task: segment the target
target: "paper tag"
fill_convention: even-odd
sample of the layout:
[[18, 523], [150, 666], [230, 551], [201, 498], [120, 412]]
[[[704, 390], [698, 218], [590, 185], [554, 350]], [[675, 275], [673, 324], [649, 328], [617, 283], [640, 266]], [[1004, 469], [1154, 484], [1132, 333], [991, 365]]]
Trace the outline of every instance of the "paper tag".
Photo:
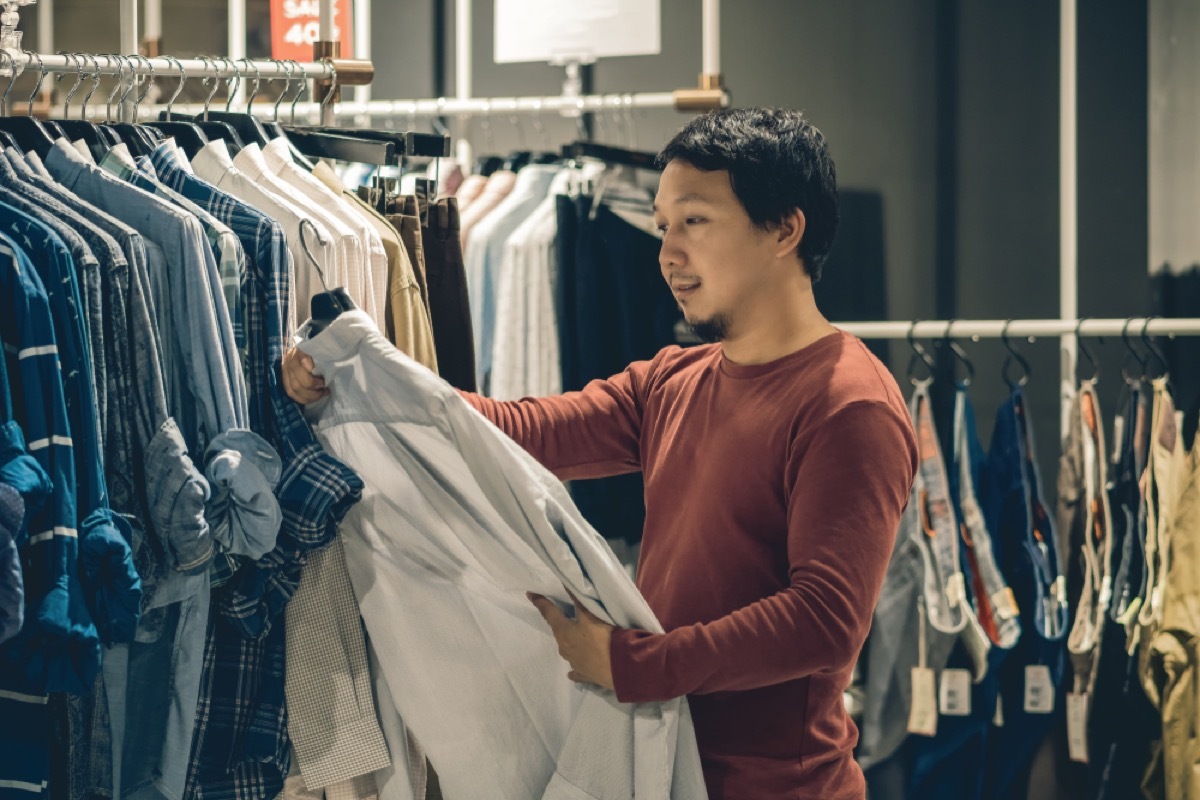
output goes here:
[[948, 602], [951, 607], [957, 607], [965, 601], [966, 597], [965, 579], [961, 572], [956, 572], [948, 579], [945, 592]]
[[1088, 748], [1086, 724], [1087, 718], [1088, 697], [1086, 693], [1078, 693], [1070, 692], [1067, 697], [1067, 721], [1069, 756], [1072, 761], [1083, 763], [1088, 763]]
[[938, 713], [934, 671], [926, 667], [914, 667], [911, 672], [912, 680], [912, 701], [908, 723], [908, 733], [933, 737], [936, 734]]
[[1049, 668], [1044, 665], [1030, 665], [1025, 668], [1025, 686], [1024, 709], [1025, 713], [1034, 714], [1048, 714], [1053, 713], [1055, 700], [1054, 693], [1054, 687], [1051, 680]]
[[1002, 590], [992, 595], [991, 599], [993, 606], [999, 617], [1003, 620], [1008, 620], [1017, 617], [1019, 613], [1019, 609], [1013, 591], [1010, 587], [1006, 587]]
[[992, 722], [993, 726], [999, 728], [1003, 728], [1005, 723], [1004, 718], [1002, 696], [998, 694], [996, 700], [996, 704], [994, 716]]
[[971, 675], [969, 671], [964, 669], [945, 669], [942, 673], [939, 691], [939, 710], [941, 714], [949, 716], [968, 716], [971, 712]]

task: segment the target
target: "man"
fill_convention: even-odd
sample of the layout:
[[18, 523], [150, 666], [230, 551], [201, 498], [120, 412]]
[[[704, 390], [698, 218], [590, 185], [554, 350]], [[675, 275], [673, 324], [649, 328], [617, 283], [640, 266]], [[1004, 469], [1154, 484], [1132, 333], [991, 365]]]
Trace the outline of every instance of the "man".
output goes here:
[[[641, 470], [645, 478], [646, 520], [637, 584], [667, 632], [660, 635], [610, 628], [581, 609], [572, 621], [544, 598], [531, 596], [555, 634], [572, 679], [614, 689], [621, 702], [648, 702], [688, 695], [712, 800], [851, 800], [865, 797], [863, 774], [852, 758], [858, 731], [844, 710], [842, 695], [866, 636], [916, 467], [916, 444], [904, 402], [893, 377], [858, 340], [828, 324], [815, 304], [812, 288], [833, 242], [838, 217], [835, 170], [821, 133], [795, 111], [744, 108], [694, 118], [665, 148], [654, 216], [663, 237], [659, 266], [688, 322], [709, 345], [686, 349], [671, 347], [611, 378], [561, 396], [504, 403], [464, 393], [471, 404], [564, 480], [590, 478]], [[293, 352], [285, 360], [284, 378], [291, 397], [309, 403], [326, 391], [307, 356]]]

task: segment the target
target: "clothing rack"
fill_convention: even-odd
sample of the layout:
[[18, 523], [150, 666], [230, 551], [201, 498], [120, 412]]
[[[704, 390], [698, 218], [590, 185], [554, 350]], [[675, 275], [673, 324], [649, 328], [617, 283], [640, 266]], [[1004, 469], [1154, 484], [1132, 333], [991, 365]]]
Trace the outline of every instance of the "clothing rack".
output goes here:
[[1012, 337], [1021, 338], [1083, 336], [1091, 337], [1128, 335], [1179, 336], [1200, 336], [1200, 318], [1186, 318], [1137, 317], [1125, 319], [1086, 318], [1081, 320], [1047, 319], [915, 321], [911, 322], [879, 321], [836, 323], [839, 328], [863, 339], [950, 338], [967, 338], [974, 339]]
[[[191, 76], [226, 78], [297, 79], [302, 75], [306, 78], [321, 80], [336, 79], [339, 85], [364, 85], [373, 79], [374, 70], [371, 62], [348, 59], [324, 59], [320, 61], [303, 63], [290, 61], [217, 58], [177, 59], [168, 55], [151, 58], [139, 55], [119, 56], [111, 54], [46, 54], [24, 51], [17, 53], [7, 51], [17, 66], [18, 74], [29, 68], [51, 73], [77, 73], [81, 70], [88, 75], [130, 75], [162, 77], [178, 76], [182, 68]], [[6, 60], [3, 66], [7, 70], [11, 66]], [[83, 58], [87, 64], [80, 65]]]

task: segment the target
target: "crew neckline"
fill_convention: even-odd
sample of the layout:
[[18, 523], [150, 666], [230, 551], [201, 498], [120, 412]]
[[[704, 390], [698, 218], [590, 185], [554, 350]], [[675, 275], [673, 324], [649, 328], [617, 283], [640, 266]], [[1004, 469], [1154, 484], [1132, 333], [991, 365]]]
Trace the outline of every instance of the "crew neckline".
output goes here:
[[720, 348], [720, 369], [723, 374], [735, 379], [751, 379], [761, 377], [780, 370], [796, 366], [821, 354], [827, 349], [845, 341], [849, 335], [840, 328], [800, 349], [777, 359], [759, 364], [740, 364], [729, 359], [722, 348]]

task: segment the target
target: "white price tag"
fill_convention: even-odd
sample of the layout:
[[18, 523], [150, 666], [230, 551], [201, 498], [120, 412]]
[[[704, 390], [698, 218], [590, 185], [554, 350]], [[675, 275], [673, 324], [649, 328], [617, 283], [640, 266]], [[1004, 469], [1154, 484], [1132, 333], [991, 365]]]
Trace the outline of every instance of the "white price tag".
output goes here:
[[1003, 728], [1005, 723], [1004, 718], [1002, 696], [998, 694], [996, 700], [996, 705], [992, 723], [994, 727]]
[[1043, 665], [1030, 665], [1025, 668], [1025, 683], [1024, 712], [1031, 714], [1053, 714], [1055, 702], [1055, 693], [1048, 666]]
[[971, 712], [971, 675], [969, 671], [964, 669], [945, 669], [942, 673], [939, 691], [939, 710], [941, 714], [949, 716], [968, 716]]
[[912, 700], [908, 724], [908, 733], [932, 737], [936, 735], [938, 712], [934, 670], [924, 667], [913, 667], [912, 672]]
[[1088, 748], [1086, 724], [1087, 720], [1088, 697], [1087, 693], [1076, 693], [1072, 692], [1067, 694], [1067, 721], [1069, 756], [1071, 760], [1081, 763], [1088, 763]]

